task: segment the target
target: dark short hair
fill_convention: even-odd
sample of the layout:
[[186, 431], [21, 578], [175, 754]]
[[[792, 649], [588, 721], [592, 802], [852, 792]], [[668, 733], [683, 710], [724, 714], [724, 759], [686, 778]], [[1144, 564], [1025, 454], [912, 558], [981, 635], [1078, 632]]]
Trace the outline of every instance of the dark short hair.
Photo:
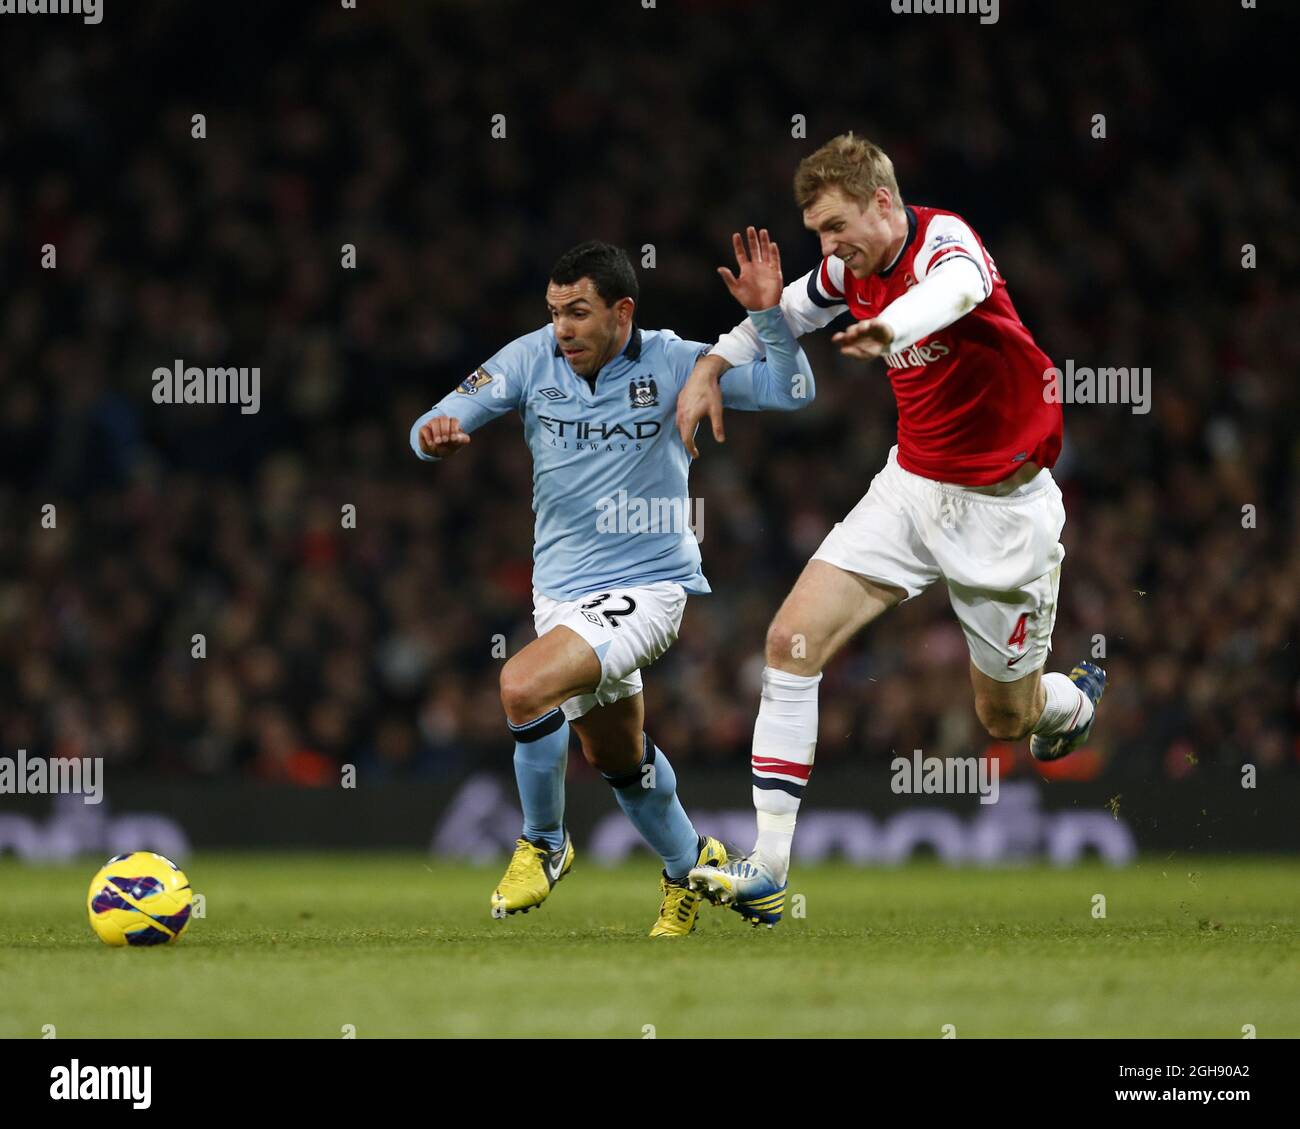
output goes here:
[[637, 302], [639, 295], [639, 286], [636, 272], [626, 252], [617, 246], [598, 241], [586, 241], [568, 250], [557, 260], [550, 274], [550, 280], [557, 285], [573, 284], [584, 278], [590, 278], [597, 293], [608, 306], [625, 297]]

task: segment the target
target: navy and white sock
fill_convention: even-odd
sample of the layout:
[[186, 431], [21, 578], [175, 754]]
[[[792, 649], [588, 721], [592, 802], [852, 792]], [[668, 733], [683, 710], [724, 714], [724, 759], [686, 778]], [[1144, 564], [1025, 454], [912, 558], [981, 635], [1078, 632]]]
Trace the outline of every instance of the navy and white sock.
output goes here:
[[765, 666], [763, 673], [761, 703], [755, 726], [751, 760], [754, 803], [758, 833], [753, 854], [768, 865], [779, 883], [787, 878], [795, 824], [804, 789], [811, 775], [818, 732], [818, 686], [823, 675], [804, 676]]

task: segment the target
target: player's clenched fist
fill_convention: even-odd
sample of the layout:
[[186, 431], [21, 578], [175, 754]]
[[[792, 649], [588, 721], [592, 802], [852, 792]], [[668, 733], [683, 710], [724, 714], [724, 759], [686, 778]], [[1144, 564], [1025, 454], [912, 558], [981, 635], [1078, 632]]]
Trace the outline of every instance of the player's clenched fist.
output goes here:
[[445, 458], [455, 453], [470, 442], [470, 435], [462, 430], [458, 419], [447, 417], [434, 417], [420, 429], [419, 438], [421, 449], [426, 455], [438, 458]]

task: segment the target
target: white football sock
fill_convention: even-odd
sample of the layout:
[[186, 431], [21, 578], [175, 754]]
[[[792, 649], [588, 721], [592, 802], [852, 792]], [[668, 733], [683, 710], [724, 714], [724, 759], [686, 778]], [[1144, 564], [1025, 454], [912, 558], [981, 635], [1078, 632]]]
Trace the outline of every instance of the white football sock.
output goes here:
[[797, 815], [795, 811], [782, 813], [760, 810], [756, 812], [758, 834], [752, 855], [767, 864], [779, 882], [784, 882], [787, 876], [793, 836]]
[[804, 785], [808, 782], [814, 758], [818, 724], [818, 686], [822, 675], [803, 676], [767, 667], [763, 668], [761, 705], [755, 725], [751, 766], [753, 771], [753, 799], [757, 814], [758, 836], [753, 853], [769, 866], [779, 882], [784, 882], [788, 873], [793, 833]]
[[1042, 676], [1046, 700], [1042, 715], [1032, 731], [1036, 735], [1047, 737], [1058, 735], [1086, 724], [1093, 715], [1094, 709], [1092, 701], [1063, 673], [1049, 673]]

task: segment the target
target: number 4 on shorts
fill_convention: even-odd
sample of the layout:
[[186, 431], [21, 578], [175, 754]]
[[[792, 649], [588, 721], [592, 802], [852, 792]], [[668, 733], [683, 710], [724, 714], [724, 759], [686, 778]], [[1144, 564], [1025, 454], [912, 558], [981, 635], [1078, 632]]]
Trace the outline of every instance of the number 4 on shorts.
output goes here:
[[1023, 649], [1025, 645], [1027, 633], [1027, 620], [1030, 613], [1025, 612], [1021, 614], [1012, 632], [1007, 641], [1007, 645]]

